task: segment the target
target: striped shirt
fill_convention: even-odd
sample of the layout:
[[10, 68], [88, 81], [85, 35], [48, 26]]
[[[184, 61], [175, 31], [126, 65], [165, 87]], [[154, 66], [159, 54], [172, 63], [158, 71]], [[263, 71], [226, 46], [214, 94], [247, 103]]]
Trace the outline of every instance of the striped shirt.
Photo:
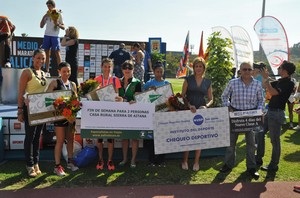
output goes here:
[[221, 96], [223, 106], [230, 106], [236, 109], [241, 110], [262, 109], [263, 109], [264, 100], [263, 95], [263, 89], [261, 83], [257, 80], [252, 78], [252, 81], [247, 85], [240, 79], [242, 78], [238, 78], [230, 80], [227, 86], [223, 92]]

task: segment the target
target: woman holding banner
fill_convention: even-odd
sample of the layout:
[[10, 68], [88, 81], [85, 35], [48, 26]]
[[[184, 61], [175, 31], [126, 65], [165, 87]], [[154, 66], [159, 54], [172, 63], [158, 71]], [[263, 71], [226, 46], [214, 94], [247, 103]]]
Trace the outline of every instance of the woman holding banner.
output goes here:
[[36, 126], [30, 126], [29, 124], [27, 106], [28, 105], [27, 94], [39, 93], [44, 92], [47, 86], [47, 82], [45, 77], [45, 73], [41, 69], [45, 62], [46, 57], [45, 50], [39, 49], [34, 51], [33, 58], [33, 64], [32, 68], [28, 68], [24, 69], [20, 77], [19, 83], [18, 102], [18, 111], [17, 115], [20, 122], [24, 122], [25, 126], [25, 132], [24, 149], [26, 165], [27, 172], [30, 177], [35, 177], [41, 173], [38, 163], [39, 161], [39, 145], [40, 135], [43, 128], [45, 124], [34, 125]]
[[[184, 81], [182, 88], [182, 96], [187, 98], [189, 102], [189, 106], [191, 111], [194, 113], [196, 112], [196, 109], [200, 109], [207, 108], [213, 104], [213, 94], [211, 82], [209, 79], [205, 78], [204, 77], [206, 66], [205, 61], [202, 57], [198, 57], [194, 59], [193, 64], [193, 75], [188, 76]], [[199, 170], [199, 162], [201, 151], [200, 149], [195, 151], [195, 156], [193, 168], [194, 172]], [[188, 170], [188, 163], [189, 151], [185, 151], [183, 157], [183, 161], [181, 165], [182, 169], [184, 170]]]
[[[122, 71], [124, 76], [121, 79], [121, 87], [119, 90], [119, 96], [123, 97], [124, 102], [128, 102], [130, 103], [134, 102], [134, 95], [139, 92], [141, 92], [141, 82], [133, 76], [133, 71], [134, 65], [132, 61], [125, 61], [122, 65]], [[137, 139], [132, 139], [132, 157], [130, 167], [135, 169], [136, 165], [136, 157], [138, 150], [138, 146], [139, 140]], [[129, 140], [127, 139], [123, 140], [122, 141], [123, 159], [119, 164], [120, 166], [124, 166], [127, 162], [127, 154], [128, 152]]]
[[[101, 67], [102, 74], [96, 77], [95, 80], [99, 83], [100, 87], [104, 87], [111, 84], [113, 85], [117, 93], [119, 92], [119, 88], [121, 88], [121, 84], [119, 78], [115, 76], [112, 76], [113, 67], [113, 63], [112, 59], [106, 58], [102, 60]], [[107, 139], [108, 154], [107, 169], [110, 170], [115, 170], [115, 166], [112, 160], [113, 156], [114, 144], [114, 139]], [[98, 149], [98, 154], [99, 158], [96, 167], [97, 170], [103, 170], [104, 166], [103, 153], [103, 139], [98, 139], [97, 145]], [[122, 101], [121, 97], [118, 96], [114, 99], [117, 101]]]

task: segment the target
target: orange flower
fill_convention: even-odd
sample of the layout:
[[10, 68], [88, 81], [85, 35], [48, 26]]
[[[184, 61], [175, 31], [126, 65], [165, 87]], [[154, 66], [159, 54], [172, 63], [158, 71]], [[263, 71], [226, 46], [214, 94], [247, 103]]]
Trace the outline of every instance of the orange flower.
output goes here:
[[69, 122], [72, 120], [74, 121], [77, 115], [77, 112], [81, 109], [81, 105], [82, 105], [76, 96], [72, 95], [71, 97], [60, 97], [56, 99], [55, 100], [53, 103], [54, 107], [59, 113], [61, 115], [65, 117]]

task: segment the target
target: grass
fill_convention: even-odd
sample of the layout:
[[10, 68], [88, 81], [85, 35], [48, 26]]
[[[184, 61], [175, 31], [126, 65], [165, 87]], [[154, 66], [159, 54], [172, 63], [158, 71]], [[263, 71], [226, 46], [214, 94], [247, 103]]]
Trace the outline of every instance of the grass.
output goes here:
[[[147, 161], [139, 161], [136, 169], [132, 169], [128, 166], [122, 167], [117, 167], [115, 171], [111, 172], [106, 170], [98, 172], [95, 168], [96, 162], [92, 163], [87, 167], [82, 168], [75, 172], [67, 171], [67, 176], [60, 177], [53, 174], [54, 161], [41, 161], [40, 166], [43, 174], [35, 178], [29, 178], [25, 172], [24, 161], [6, 161], [0, 164], [0, 190], [14, 190], [30, 188], [40, 188], [55, 187], [60, 188], [71, 187], [108, 186], [130, 186], [153, 185], [164, 185], [183, 184], [181, 185], [196, 184], [225, 183], [252, 182], [281, 181], [300, 181], [300, 172], [299, 168], [300, 156], [300, 152], [299, 148], [300, 142], [300, 132], [289, 130], [284, 126], [282, 130], [281, 140], [282, 146], [282, 152], [279, 167], [279, 171], [273, 175], [267, 175], [265, 172], [259, 170], [260, 176], [258, 180], [251, 179], [245, 172], [246, 168], [245, 155], [245, 146], [244, 135], [240, 135], [237, 145], [237, 153], [236, 166], [230, 174], [220, 173], [219, 170], [223, 163], [223, 156], [205, 158], [201, 158], [200, 163], [200, 169], [197, 173], [191, 170], [185, 171], [180, 168], [181, 159], [167, 159], [167, 168], [157, 167], [147, 167]], [[264, 158], [264, 164], [268, 163], [270, 159], [271, 149], [270, 140], [268, 136], [266, 138], [266, 154]], [[173, 86], [175, 93], [180, 92], [180, 88]], [[192, 159], [190, 159], [190, 167], [192, 164]]]
[[183, 81], [182, 77], [181, 79], [171, 78], [167, 78], [169, 79], [165, 79], [168, 80], [172, 85], [172, 86], [174, 94], [179, 93], [181, 93], [182, 90], [181, 90], [183, 82]]

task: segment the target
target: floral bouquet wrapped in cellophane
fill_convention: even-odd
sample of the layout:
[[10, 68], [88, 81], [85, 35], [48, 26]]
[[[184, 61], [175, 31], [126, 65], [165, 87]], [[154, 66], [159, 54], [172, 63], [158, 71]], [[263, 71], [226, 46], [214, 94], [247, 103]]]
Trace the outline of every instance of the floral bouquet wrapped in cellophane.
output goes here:
[[69, 123], [74, 123], [75, 120], [78, 112], [81, 108], [82, 104], [81, 103], [75, 95], [73, 95], [69, 97], [60, 97], [56, 99], [55, 100], [53, 103], [54, 108], [59, 112], [59, 114], [63, 116], [67, 119]]
[[99, 82], [93, 79], [89, 79], [85, 81], [80, 84], [79, 91], [78, 93], [79, 97], [85, 97], [86, 94], [90, 92], [95, 90], [100, 87], [100, 86]]
[[47, 13], [48, 14], [50, 18], [53, 22], [55, 24], [55, 29], [59, 28], [56, 26], [57, 24], [57, 22], [60, 16], [60, 12], [61, 13], [63, 12], [60, 10], [55, 9], [51, 10], [48, 10]]
[[189, 107], [188, 100], [179, 93], [178, 93], [174, 95], [173, 95], [168, 98], [167, 104], [169, 108], [170, 111], [187, 110], [191, 109]]

